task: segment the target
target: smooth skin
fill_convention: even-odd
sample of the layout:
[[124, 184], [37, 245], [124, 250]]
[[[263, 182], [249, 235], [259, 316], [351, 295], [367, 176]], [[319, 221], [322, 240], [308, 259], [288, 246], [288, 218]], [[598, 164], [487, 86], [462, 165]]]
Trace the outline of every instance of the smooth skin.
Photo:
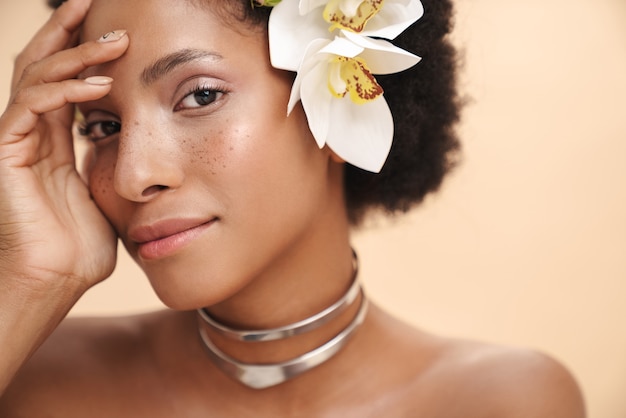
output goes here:
[[[3, 351], [0, 361], [0, 416], [13, 417], [170, 417], [174, 416], [259, 417], [584, 417], [584, 406], [576, 382], [558, 362], [536, 352], [437, 337], [405, 325], [372, 305], [363, 325], [336, 358], [284, 384], [261, 391], [244, 388], [222, 373], [209, 361], [198, 338], [196, 308], [205, 306], [220, 319], [245, 327], [270, 327], [298, 321], [333, 303], [349, 285], [352, 266], [348, 224], [343, 197], [341, 161], [327, 149], [318, 150], [299, 107], [288, 118], [285, 111], [293, 76], [270, 67], [263, 31], [239, 26], [195, 2], [176, 0], [70, 0], [58, 9], [17, 60], [11, 102], [0, 120], [0, 341]], [[67, 320], [56, 326], [85, 290], [107, 277], [114, 267], [116, 236], [120, 238], [165, 304], [175, 309], [132, 317]], [[350, 322], [359, 302], [323, 328], [293, 339], [252, 345], [215, 338], [224, 351], [247, 362], [282, 361], [322, 344]], [[74, 108], [77, 102], [93, 144], [85, 169], [86, 186], [75, 167], [71, 130]], [[100, 35], [113, 31], [118, 40], [99, 42]]]

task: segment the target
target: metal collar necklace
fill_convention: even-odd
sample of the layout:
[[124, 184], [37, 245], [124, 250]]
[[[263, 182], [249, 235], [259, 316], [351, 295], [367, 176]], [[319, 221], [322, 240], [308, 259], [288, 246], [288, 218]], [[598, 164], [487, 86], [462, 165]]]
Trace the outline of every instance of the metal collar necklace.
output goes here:
[[[358, 262], [356, 254], [353, 250], [353, 271], [352, 284], [348, 290], [340, 299], [324, 310], [308, 318], [285, 326], [264, 330], [246, 330], [232, 328], [218, 322], [204, 309], [197, 309], [202, 322], [198, 322], [199, 334], [209, 356], [213, 363], [227, 375], [249, 387], [257, 389], [262, 389], [276, 385], [301, 374], [323, 363], [335, 355], [346, 343], [365, 318], [368, 303], [362, 288], [357, 280]], [[268, 341], [287, 338], [316, 329], [337, 317], [349, 307], [356, 299], [360, 292], [361, 298], [359, 309], [351, 323], [333, 338], [315, 349], [290, 360], [283, 362], [270, 364], [261, 364], [243, 363], [229, 356], [223, 352], [212, 342], [203, 326], [203, 322], [216, 332], [231, 339], [248, 342]]]
[[346, 343], [363, 321], [366, 315], [368, 303], [362, 289], [360, 289], [362, 296], [359, 309], [351, 323], [337, 335], [319, 347], [290, 360], [278, 363], [268, 364], [243, 363], [227, 355], [215, 346], [208, 336], [205, 330], [199, 321], [199, 333], [210, 359], [219, 368], [227, 375], [247, 386], [256, 389], [262, 389], [277, 385], [316, 367], [333, 357]]
[[254, 330], [236, 329], [220, 323], [215, 319], [203, 308], [198, 310], [199, 315], [208, 326], [218, 333], [232, 339], [242, 341], [268, 341], [286, 338], [304, 333], [317, 328], [330, 321], [346, 310], [355, 300], [359, 292], [360, 286], [357, 280], [358, 268], [358, 260], [355, 252], [353, 250], [353, 270], [352, 283], [348, 291], [338, 300], [333, 304], [319, 313], [300, 321], [280, 327], [264, 330]]

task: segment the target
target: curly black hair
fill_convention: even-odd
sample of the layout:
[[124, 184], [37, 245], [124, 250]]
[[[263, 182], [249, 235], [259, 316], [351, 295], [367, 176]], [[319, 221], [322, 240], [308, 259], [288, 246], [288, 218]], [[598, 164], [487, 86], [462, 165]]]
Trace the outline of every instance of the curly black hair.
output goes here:
[[[421, 62], [404, 72], [377, 77], [393, 115], [395, 128], [392, 148], [387, 160], [380, 173], [370, 173], [346, 163], [344, 177], [346, 203], [350, 222], [357, 226], [371, 209], [382, 210], [389, 214], [404, 213], [424, 200], [426, 195], [439, 189], [445, 175], [457, 164], [460, 147], [455, 127], [460, 119], [461, 101], [457, 91], [457, 53], [448, 37], [452, 29], [454, 11], [451, 0], [422, 0], [425, 12], [423, 17], [394, 40], [394, 44], [422, 57]], [[252, 6], [251, 0], [232, 0], [211, 3], [211, 7], [221, 6], [224, 15], [251, 26], [266, 28], [270, 8]], [[58, 7], [65, 0], [47, 0], [50, 7]], [[210, 0], [193, 0], [200, 5]]]

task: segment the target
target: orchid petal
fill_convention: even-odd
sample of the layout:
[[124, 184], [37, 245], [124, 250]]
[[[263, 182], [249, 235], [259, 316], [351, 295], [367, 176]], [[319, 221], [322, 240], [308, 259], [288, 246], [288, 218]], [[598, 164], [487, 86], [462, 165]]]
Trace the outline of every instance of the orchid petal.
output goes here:
[[[399, 72], [411, 67], [419, 62], [421, 58], [403, 49], [397, 47], [387, 41], [379, 39], [373, 39], [346, 31], [341, 32], [342, 37], [337, 39], [343, 39], [343, 36], [348, 41], [364, 51], [359, 55], [367, 62], [368, 66], [374, 74], [389, 74]], [[348, 47], [342, 45], [343, 49], [348, 51]]]
[[295, 106], [301, 99], [301, 91], [302, 77], [301, 73], [298, 73], [294, 82], [291, 90], [287, 108], [287, 116], [289, 116], [293, 110]]
[[328, 64], [328, 85], [331, 92], [334, 96], [339, 98], [344, 97], [347, 89], [347, 84], [345, 80], [342, 76], [342, 65], [341, 61], [337, 57]]
[[356, 104], [361, 104], [375, 100], [383, 95], [383, 89], [378, 83], [368, 67], [366, 62], [360, 57], [350, 58], [336, 56], [330, 60], [327, 67], [328, 77], [328, 88], [332, 95], [338, 98], [343, 98], [349, 93], [350, 99]]
[[320, 54], [320, 51], [331, 42], [323, 39], [318, 39], [311, 42], [306, 48], [301, 65], [297, 72], [292, 88], [288, 105], [288, 115], [292, 111], [295, 105], [301, 98], [301, 86], [303, 77], [317, 65], [319, 61], [325, 58], [326, 54]]
[[353, 31], [359, 33], [363, 31], [370, 19], [374, 18], [380, 11], [384, 4], [384, 0], [329, 0], [324, 9], [323, 14], [324, 20], [330, 24], [332, 29], [344, 29]]
[[422, 17], [424, 13], [424, 8], [419, 0], [386, 0], [385, 4], [377, 15], [372, 18], [368, 23], [365, 30], [359, 33], [362, 35], [393, 40], [407, 28]]
[[325, 87], [326, 83], [329, 54], [319, 52], [331, 41], [320, 39], [314, 41], [307, 47], [304, 58], [293, 85], [288, 106], [288, 113], [291, 112], [300, 99], [306, 115], [310, 130], [317, 143], [320, 148], [324, 146], [329, 127], [330, 119], [329, 111], [331, 102], [334, 98]]
[[297, 71], [307, 47], [312, 40], [320, 38], [327, 39], [331, 37], [327, 23], [318, 15], [311, 13], [301, 16], [298, 11], [298, 4], [293, 0], [284, 0], [274, 7], [271, 12], [268, 27], [268, 34], [270, 49], [270, 60], [274, 68], [292, 71]]
[[343, 14], [347, 16], [355, 16], [358, 10], [358, 9], [363, 2], [363, 0], [338, 0], [339, 2], [339, 7]]
[[320, 50], [320, 53], [325, 53], [329, 55], [328, 62], [328, 85], [329, 89], [335, 97], [343, 97], [348, 91], [353, 101], [358, 104], [364, 101], [374, 100], [383, 93], [382, 89], [373, 76], [368, 64], [363, 57], [362, 53], [366, 52], [363, 48], [343, 37], [338, 37]]
[[[299, 5], [299, 11], [301, 15], [307, 14], [308, 13], [317, 8], [325, 5], [328, 1], [329, 0], [300, 0]], [[294, 0], [289, 0], [292, 1]]]
[[323, 53], [346, 57], [353, 58], [360, 54], [364, 51], [364, 48], [353, 42], [348, 39], [341, 37], [335, 37], [335, 39], [324, 47], [320, 49], [320, 53]]
[[328, 133], [333, 122], [333, 117], [331, 113], [332, 102], [339, 100], [333, 96], [326, 86], [327, 78], [327, 63], [322, 59], [311, 71], [303, 77], [301, 91], [301, 101], [308, 120], [309, 128], [319, 147], [322, 148], [327, 141]]
[[357, 13], [359, 8], [363, 2], [363, 0], [340, 0], [340, 4], [339, 6], [343, 14], [347, 16], [355, 16]]
[[387, 103], [383, 98], [360, 105], [355, 105], [348, 97], [331, 101], [329, 114], [331, 119], [326, 143], [338, 156], [348, 163], [365, 170], [373, 172], [379, 172], [384, 164], [390, 150], [393, 137], [393, 119]]
[[[423, 16], [424, 12], [423, 6], [419, 0], [385, 0], [384, 6], [368, 21], [363, 31], [358, 32], [362, 35], [388, 39], [394, 39], [408, 27]], [[329, 3], [329, 0], [300, 0], [300, 15], [308, 14], [317, 8], [324, 6]], [[340, 0], [339, 7], [345, 15], [352, 15], [362, 2], [362, 0]], [[323, 11], [316, 11], [313, 15], [319, 15]]]

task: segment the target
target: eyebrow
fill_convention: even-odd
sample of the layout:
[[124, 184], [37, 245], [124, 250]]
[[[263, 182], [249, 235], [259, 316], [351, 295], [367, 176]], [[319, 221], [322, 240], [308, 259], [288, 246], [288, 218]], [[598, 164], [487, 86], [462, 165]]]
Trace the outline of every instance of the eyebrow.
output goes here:
[[148, 86], [174, 70], [178, 67], [187, 63], [194, 61], [210, 59], [210, 60], [217, 61], [223, 58], [220, 54], [204, 50], [196, 49], [182, 49], [160, 58], [145, 68], [142, 72], [141, 77], [141, 81], [143, 85]]

